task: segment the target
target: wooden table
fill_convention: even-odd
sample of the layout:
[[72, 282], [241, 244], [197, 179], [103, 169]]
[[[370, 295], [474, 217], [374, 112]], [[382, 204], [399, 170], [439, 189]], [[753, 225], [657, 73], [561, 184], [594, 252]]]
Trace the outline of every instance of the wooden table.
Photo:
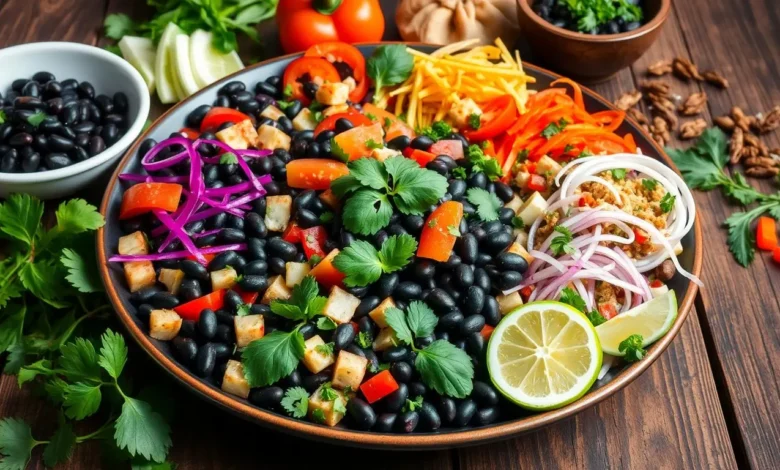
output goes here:
[[[761, 253], [748, 270], [738, 266], [727, 251], [722, 221], [735, 210], [717, 192], [695, 194], [705, 238], [703, 278], [706, 285], [697, 299], [695, 310], [667, 352], [640, 379], [601, 404], [557, 425], [510, 440], [472, 448], [414, 453], [395, 453], [347, 449], [312, 443], [271, 432], [222, 413], [174, 385], [179, 412], [173, 426], [174, 445], [170, 457], [181, 469], [232, 468], [318, 468], [324, 457], [342, 466], [366, 468], [445, 469], [581, 468], [682, 469], [780, 468], [780, 267]], [[776, 0], [678, 0], [658, 42], [632, 67], [594, 89], [611, 99], [636, 87], [649, 63], [678, 56], [690, 59], [702, 69], [718, 69], [731, 81], [730, 89], [720, 92], [710, 90], [706, 118], [725, 114], [735, 104], [754, 114], [780, 103], [780, 10]], [[106, 14], [123, 11], [142, 19], [146, 2], [110, 0], [0, 0], [0, 47], [43, 40], [60, 40], [99, 44], [103, 19]], [[15, 416], [29, 420], [44, 436], [56, 422], [52, 410], [42, 400], [18, 389], [13, 378], [3, 376], [0, 385], [0, 417]], [[279, 55], [275, 25], [269, 21], [261, 27], [266, 47], [244, 45], [244, 57]], [[98, 446], [79, 446], [66, 468], [100, 468]], [[138, 369], [156, 381], [165, 378], [155, 365], [137, 353]], [[675, 92], [685, 96], [701, 87], [670, 79]], [[395, 0], [382, 1], [388, 22], [393, 23]], [[780, 132], [765, 139], [770, 148], [780, 147]], [[766, 191], [776, 191], [775, 183], [752, 181]], [[396, 28], [389, 24], [385, 39], [398, 39]], [[36, 452], [34, 467], [43, 467]]]

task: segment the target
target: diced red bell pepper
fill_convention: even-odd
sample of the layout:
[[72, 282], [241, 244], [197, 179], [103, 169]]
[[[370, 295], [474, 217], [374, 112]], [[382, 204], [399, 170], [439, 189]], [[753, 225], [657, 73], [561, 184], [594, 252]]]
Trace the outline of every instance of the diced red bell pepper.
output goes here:
[[651, 282], [650, 282], [649, 286], [652, 288], [659, 288], [663, 286], [664, 285], [663, 282], [657, 279], [656, 279]]
[[298, 226], [296, 222], [291, 222], [288, 226], [283, 233], [282, 238], [286, 241], [292, 243], [297, 243], [301, 241], [302, 234], [303, 230]]
[[327, 232], [324, 226], [315, 226], [301, 231], [300, 239], [307, 259], [311, 259], [315, 255], [323, 258], [326, 256], [323, 247], [327, 239]]
[[598, 310], [601, 315], [606, 319], [609, 320], [617, 315], [617, 311], [615, 305], [611, 303], [607, 303], [599, 305]]
[[640, 244], [645, 244], [649, 239], [648, 235], [642, 230], [638, 228], [634, 227], [633, 230], [633, 234], [634, 232], [636, 242]]
[[429, 163], [435, 159], [437, 155], [433, 153], [417, 149], [412, 149], [408, 158], [410, 158], [416, 161], [423, 168]]
[[206, 114], [201, 122], [200, 131], [204, 132], [216, 130], [218, 127], [227, 122], [238, 123], [252, 118], [241, 112], [231, 108], [221, 107], [212, 107]]
[[432, 145], [429, 149], [429, 152], [437, 156], [440, 155], [447, 155], [456, 160], [464, 158], [463, 145], [460, 140], [439, 140]]
[[361, 391], [369, 404], [373, 404], [375, 402], [399, 389], [399, 385], [388, 370], [384, 370], [359, 386]]
[[493, 332], [495, 328], [494, 327], [489, 325], [485, 325], [480, 332], [480, 334], [486, 342], [489, 339]]
[[233, 286], [232, 290], [239, 294], [244, 304], [253, 305], [259, 296], [259, 292], [247, 292], [243, 290], [238, 286]]
[[183, 319], [197, 321], [199, 318], [202, 311], [207, 308], [215, 311], [221, 309], [224, 304], [225, 289], [221, 289], [175, 307], [173, 310], [180, 315]]
[[191, 140], [195, 140], [200, 136], [200, 132], [194, 129], [186, 127], [179, 129], [179, 133], [183, 135]]
[[532, 174], [528, 182], [527, 188], [532, 191], [537, 191], [542, 192], [547, 189], [546, 181], [544, 177], [540, 175]]
[[345, 274], [339, 271], [333, 264], [333, 259], [341, 252], [337, 249], [334, 249], [310, 271], [310, 275], [314, 277], [319, 283], [328, 288], [334, 286], [341, 286], [344, 278], [345, 278]]
[[770, 217], [763, 216], [759, 218], [757, 226], [757, 247], [762, 250], [771, 251], [778, 245], [777, 230], [775, 220]]
[[527, 286], [523, 288], [520, 291], [521, 296], [524, 302], [527, 302], [533, 292], [535, 287], [533, 286]]
[[182, 190], [182, 185], [173, 183], [139, 183], [129, 188], [122, 196], [119, 219], [124, 220], [156, 210], [162, 210], [168, 212], [174, 212], [177, 208], [180, 201]]
[[463, 216], [463, 207], [461, 203], [454, 201], [447, 201], [434, 210], [428, 218], [421, 234], [417, 256], [423, 258], [432, 259], [438, 261], [443, 262], [448, 261], [457, 238], [457, 231]]
[[[202, 255], [206, 262], [206, 264], [210, 263], [216, 256], [216, 254], [210, 253], [208, 254], [202, 254]], [[192, 255], [188, 255], [184, 258], [186, 259], [194, 261], [198, 261], [196, 257]], [[205, 246], [202, 248], [207, 248], [210, 246]]]

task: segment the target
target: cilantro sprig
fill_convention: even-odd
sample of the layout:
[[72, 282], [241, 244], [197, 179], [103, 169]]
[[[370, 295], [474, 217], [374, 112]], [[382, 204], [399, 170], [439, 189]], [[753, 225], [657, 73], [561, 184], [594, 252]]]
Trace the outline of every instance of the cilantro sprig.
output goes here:
[[472, 144], [467, 149], [465, 157], [467, 161], [471, 173], [483, 172], [490, 180], [495, 180], [499, 178], [503, 175], [501, 167], [497, 160], [485, 154], [482, 148], [478, 145]]
[[498, 220], [499, 216], [499, 210], [502, 206], [501, 200], [493, 193], [481, 188], [470, 188], [467, 193], [467, 200], [477, 208], [477, 215], [484, 221], [491, 221]]
[[453, 133], [452, 127], [447, 123], [443, 121], [434, 121], [429, 127], [421, 128], [417, 129], [417, 134], [429, 137], [435, 141], [446, 139]]
[[573, 307], [586, 315], [591, 323], [595, 326], [597, 326], [608, 321], [596, 310], [588, 310], [587, 305], [582, 297], [575, 291], [568, 287], [562, 289], [559, 299], [560, 302], [567, 304]]
[[384, 95], [384, 88], [404, 82], [411, 74], [414, 64], [413, 58], [404, 45], [386, 45], [376, 48], [372, 55], [367, 61], [367, 73], [374, 83], [375, 92], [374, 97], [375, 102], [380, 101]]
[[571, 244], [573, 237], [572, 232], [566, 227], [558, 225], [553, 229], [557, 234], [551, 241], [550, 248], [555, 256], [560, 256], [564, 254], [572, 254], [575, 252], [575, 248]]
[[619, 342], [618, 350], [624, 353], [624, 359], [628, 362], [635, 362], [641, 360], [646, 355], [647, 351], [643, 347], [643, 337], [638, 334], [632, 334], [620, 343]]
[[567, 7], [572, 16], [577, 22], [577, 29], [581, 32], [589, 32], [616, 19], [621, 18], [627, 23], [642, 21], [643, 17], [643, 10], [637, 5], [630, 3], [626, 0], [562, 0], [562, 5]]
[[548, 139], [561, 132], [569, 123], [565, 118], [561, 118], [559, 121], [550, 123], [541, 131], [541, 136]]
[[293, 387], [288, 389], [287, 389], [281, 402], [282, 408], [295, 418], [302, 418], [307, 415], [308, 409], [309, 394], [303, 387]]
[[344, 282], [348, 287], [365, 286], [377, 281], [383, 273], [390, 273], [400, 270], [409, 263], [417, 248], [417, 241], [411, 236], [407, 234], [389, 236], [378, 251], [371, 243], [361, 240], [356, 240], [342, 250], [333, 260], [334, 266], [340, 271], [346, 275]]

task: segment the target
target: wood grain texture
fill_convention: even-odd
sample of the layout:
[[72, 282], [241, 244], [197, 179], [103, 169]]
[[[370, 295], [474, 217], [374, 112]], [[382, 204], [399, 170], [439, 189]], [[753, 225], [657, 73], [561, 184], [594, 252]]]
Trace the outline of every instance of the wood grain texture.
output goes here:
[[95, 44], [97, 40], [100, 26], [104, 18], [106, 5], [104, 0], [5, 0], [0, 3], [0, 47], [4, 47], [26, 43], [55, 40], [80, 42], [90, 44]]

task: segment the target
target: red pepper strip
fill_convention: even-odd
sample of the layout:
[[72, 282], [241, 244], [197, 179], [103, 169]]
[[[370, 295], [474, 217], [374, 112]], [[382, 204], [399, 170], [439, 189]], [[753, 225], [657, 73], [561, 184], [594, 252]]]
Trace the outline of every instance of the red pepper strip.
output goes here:
[[240, 295], [244, 304], [253, 305], [259, 296], [259, 292], [247, 292], [243, 290], [238, 286], [235, 286], [231, 289]]
[[399, 388], [399, 385], [388, 370], [384, 370], [359, 386], [369, 405], [392, 393]]
[[216, 311], [222, 308], [224, 304], [225, 289], [221, 289], [200, 297], [173, 308], [173, 310], [180, 315], [183, 319], [195, 321], [199, 319], [202, 310], [209, 309]]
[[291, 222], [288, 226], [283, 233], [282, 238], [286, 241], [292, 243], [297, 243], [301, 241], [302, 233], [302, 229], [295, 222]]
[[546, 181], [544, 177], [540, 175], [532, 174], [528, 182], [527, 187], [529, 190], [542, 192], [546, 190], [547, 186]]
[[625, 117], [625, 112], [621, 111], [602, 111], [591, 115], [594, 119], [603, 125], [602, 129], [612, 132], [619, 128], [623, 121]]
[[570, 85], [573, 89], [574, 95], [574, 101], [577, 106], [582, 109], [585, 109], [583, 98], [582, 91], [579, 85], [575, 82], [567, 78], [563, 77], [554, 81], [549, 85], [552, 86], [562, 83]]
[[311, 259], [315, 254], [321, 258], [326, 257], [323, 247], [327, 239], [327, 232], [323, 226], [316, 226], [302, 230], [301, 237], [301, 242], [307, 259]]
[[435, 159], [437, 155], [432, 153], [417, 149], [412, 149], [408, 156], [410, 158], [416, 161], [420, 166], [424, 168], [427, 164]]

